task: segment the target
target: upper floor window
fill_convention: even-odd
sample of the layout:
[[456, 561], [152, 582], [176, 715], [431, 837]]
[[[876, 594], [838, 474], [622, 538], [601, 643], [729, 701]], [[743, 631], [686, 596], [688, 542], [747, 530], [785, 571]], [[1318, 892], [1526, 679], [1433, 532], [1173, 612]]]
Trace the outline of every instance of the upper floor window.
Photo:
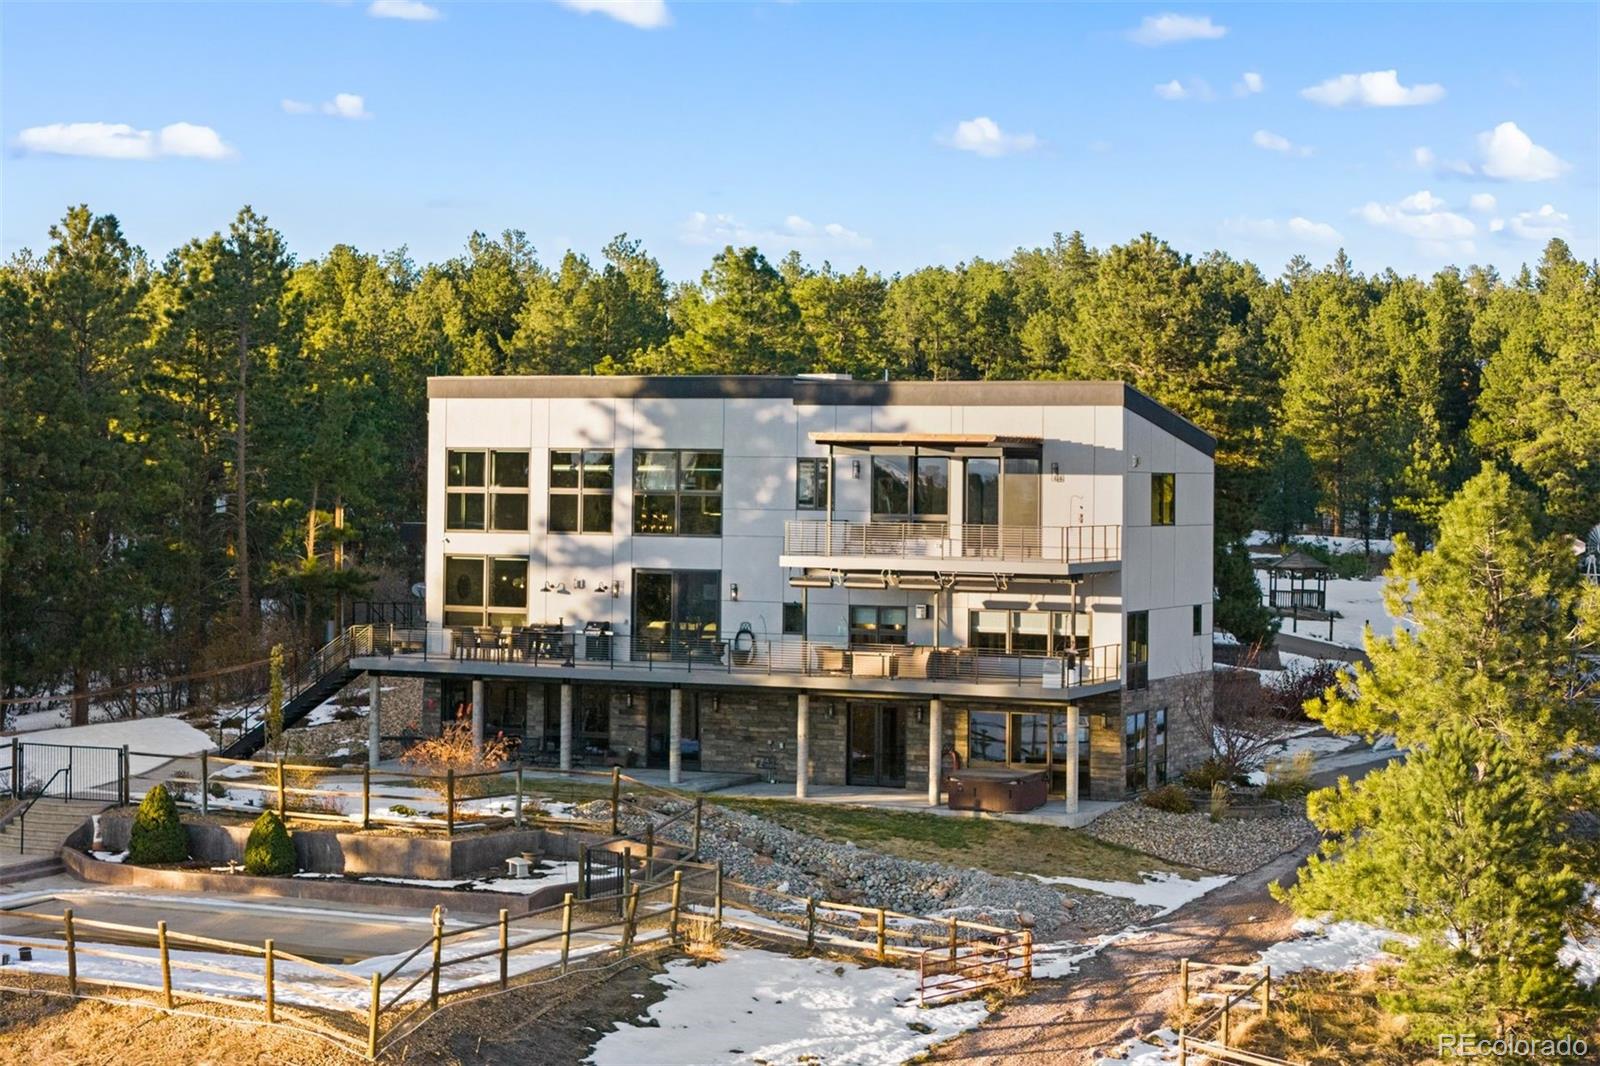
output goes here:
[[493, 450], [449, 450], [447, 454], [447, 499], [446, 528], [452, 530], [526, 531], [528, 527], [529, 453], [525, 451]]
[[1145, 688], [1148, 684], [1149, 641], [1149, 616], [1147, 611], [1134, 611], [1127, 614], [1126, 675], [1126, 686], [1131, 689]]
[[525, 558], [498, 558], [447, 556], [445, 562], [444, 623], [449, 626], [484, 625], [524, 625], [527, 620], [527, 587], [529, 560]]
[[1023, 655], [1067, 655], [1074, 647], [1081, 650], [1089, 648], [1091, 616], [1086, 612], [972, 610], [969, 616], [968, 644], [976, 650]]
[[872, 513], [875, 518], [901, 520], [947, 519], [949, 515], [949, 459], [935, 456], [875, 455], [872, 459]]
[[639, 450], [634, 453], [634, 533], [645, 535], [720, 536], [722, 528], [723, 455], [721, 451], [678, 450]]
[[907, 609], [903, 606], [852, 605], [850, 609], [850, 626], [849, 637], [851, 645], [874, 644], [906, 644]]
[[1151, 475], [1151, 525], [1175, 525], [1175, 475], [1171, 473], [1157, 473]]
[[614, 479], [614, 453], [608, 450], [551, 450], [550, 457], [549, 529], [553, 532], [610, 534], [612, 526]]
[[829, 460], [825, 458], [804, 457], [797, 459], [796, 490], [796, 510], [824, 510], [828, 504], [828, 474]]
[[1203, 635], [1204, 615], [1203, 605], [1197, 604], [1193, 606], [1192, 631], [1194, 636], [1199, 636]]
[[801, 601], [785, 602], [782, 609], [782, 630], [785, 635], [795, 635], [804, 636], [806, 632], [806, 610], [805, 603]]

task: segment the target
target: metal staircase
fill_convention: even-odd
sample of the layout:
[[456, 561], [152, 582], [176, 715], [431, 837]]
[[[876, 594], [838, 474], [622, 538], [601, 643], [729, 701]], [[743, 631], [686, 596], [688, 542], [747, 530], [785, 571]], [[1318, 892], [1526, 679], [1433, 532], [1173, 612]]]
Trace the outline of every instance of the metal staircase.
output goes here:
[[[351, 657], [372, 654], [374, 630], [370, 624], [350, 627], [314, 654], [284, 679], [283, 729], [287, 729], [299, 723], [315, 709], [357, 677], [360, 672], [350, 667]], [[265, 705], [252, 711], [249, 719], [254, 723], [236, 739], [221, 750], [220, 754], [232, 758], [247, 758], [265, 746]]]

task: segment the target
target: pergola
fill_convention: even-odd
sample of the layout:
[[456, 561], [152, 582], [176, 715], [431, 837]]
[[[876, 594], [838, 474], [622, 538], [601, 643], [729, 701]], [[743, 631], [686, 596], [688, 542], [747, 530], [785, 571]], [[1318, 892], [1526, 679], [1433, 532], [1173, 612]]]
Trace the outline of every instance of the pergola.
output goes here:
[[1328, 639], [1332, 641], [1332, 616], [1326, 607], [1326, 585], [1329, 573], [1328, 565], [1300, 551], [1292, 551], [1267, 565], [1268, 583], [1268, 605], [1278, 613], [1290, 615], [1292, 632], [1298, 632], [1298, 621], [1303, 611], [1311, 613], [1314, 618], [1326, 617], [1328, 622]]

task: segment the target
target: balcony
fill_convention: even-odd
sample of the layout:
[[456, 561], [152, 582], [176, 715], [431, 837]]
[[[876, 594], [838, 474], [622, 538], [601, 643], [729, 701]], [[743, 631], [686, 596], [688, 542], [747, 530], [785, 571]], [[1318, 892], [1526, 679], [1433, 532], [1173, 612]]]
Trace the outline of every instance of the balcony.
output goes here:
[[1121, 563], [1121, 527], [1117, 525], [1087, 525], [1019, 527], [938, 522], [859, 522], [834, 519], [787, 521], [780, 566], [799, 569], [882, 571], [886, 570], [950, 573], [1024, 575], [1074, 575], [1116, 570]]
[[645, 682], [902, 694], [1011, 698], [1077, 699], [1121, 688], [1121, 645], [1096, 646], [1065, 657], [1003, 654], [969, 648], [902, 645], [851, 645], [797, 638], [763, 639], [744, 632], [731, 641], [666, 639], [652, 636], [602, 635], [543, 627], [502, 629], [427, 626], [406, 629], [374, 627], [373, 656], [354, 666], [386, 673], [441, 674], [616, 683]]

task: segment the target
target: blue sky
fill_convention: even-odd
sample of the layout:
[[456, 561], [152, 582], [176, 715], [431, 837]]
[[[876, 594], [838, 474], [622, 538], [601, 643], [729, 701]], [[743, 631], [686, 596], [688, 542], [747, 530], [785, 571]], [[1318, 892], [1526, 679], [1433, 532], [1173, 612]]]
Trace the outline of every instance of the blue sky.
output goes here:
[[722, 243], [756, 243], [774, 257], [795, 246], [811, 261], [898, 271], [1040, 244], [1076, 227], [1101, 247], [1149, 230], [1193, 254], [1220, 247], [1276, 273], [1296, 251], [1323, 263], [1343, 244], [1361, 269], [1427, 272], [1447, 263], [1487, 262], [1512, 271], [1559, 233], [1585, 258], [1596, 257], [1600, 206], [1600, 5], [1325, 5], [681, 3], [468, 3], [365, 0], [271, 4], [6, 4], [0, 11], [0, 250], [44, 246], [48, 226], [75, 202], [118, 215], [131, 238], [155, 255], [224, 225], [245, 201], [269, 216], [303, 258], [343, 241], [371, 251], [406, 246], [420, 262], [456, 254], [472, 230], [524, 229], [548, 262], [570, 246], [597, 258], [604, 241], [622, 230], [642, 239], [674, 279], [693, 278]]

